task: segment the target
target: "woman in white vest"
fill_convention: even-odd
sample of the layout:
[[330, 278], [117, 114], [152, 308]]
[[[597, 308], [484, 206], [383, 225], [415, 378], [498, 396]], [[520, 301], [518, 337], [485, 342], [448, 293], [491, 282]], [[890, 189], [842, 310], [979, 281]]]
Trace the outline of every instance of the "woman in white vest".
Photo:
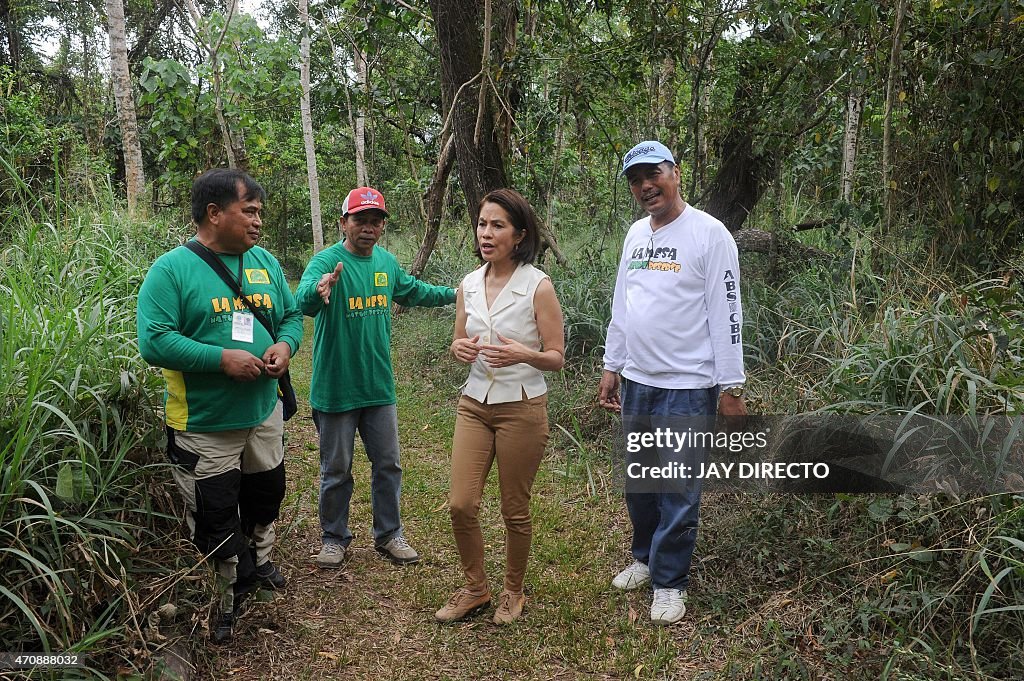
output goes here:
[[492, 599], [484, 567], [484, 547], [478, 516], [482, 493], [492, 463], [497, 462], [502, 514], [506, 530], [506, 571], [493, 622], [507, 624], [521, 617], [525, 600], [523, 585], [530, 550], [532, 531], [529, 503], [532, 485], [548, 439], [547, 390], [542, 371], [558, 371], [564, 363], [564, 336], [562, 312], [549, 277], [531, 264], [540, 250], [539, 222], [531, 205], [518, 193], [507, 188], [491, 192], [481, 201], [476, 232], [476, 253], [485, 264], [465, 277], [458, 290], [456, 323], [451, 351], [457, 360], [470, 365], [470, 373], [458, 404], [451, 465], [450, 515], [466, 582], [434, 616], [441, 622], [457, 621], [487, 606]]

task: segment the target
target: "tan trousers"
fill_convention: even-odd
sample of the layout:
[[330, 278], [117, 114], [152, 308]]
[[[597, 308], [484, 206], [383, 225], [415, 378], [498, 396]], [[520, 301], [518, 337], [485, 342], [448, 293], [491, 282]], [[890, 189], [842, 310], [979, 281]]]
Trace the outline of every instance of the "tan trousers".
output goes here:
[[[282, 464], [284, 455], [283, 440], [284, 429], [281, 403], [279, 400], [274, 410], [264, 422], [251, 428], [204, 433], [174, 431], [174, 439], [178, 446], [198, 457], [193, 470], [173, 465], [171, 471], [186, 504], [186, 520], [190, 533], [194, 538], [196, 529], [195, 514], [197, 510], [196, 494], [197, 484], [233, 470], [240, 470], [243, 476], [273, 470]], [[233, 603], [231, 586], [236, 583], [238, 558], [234, 557], [214, 560], [222, 595], [222, 607], [224, 612], [231, 611]], [[255, 546], [256, 565], [261, 565], [269, 561], [276, 538], [274, 522], [265, 525], [257, 523], [253, 526], [251, 538]]]
[[484, 546], [478, 515], [484, 486], [493, 462], [497, 459], [502, 514], [506, 530], [506, 566], [504, 589], [518, 593], [522, 592], [532, 535], [530, 507], [531, 488], [548, 440], [547, 396], [494, 405], [483, 404], [463, 394], [458, 404], [451, 465], [451, 486], [449, 503], [454, 535], [469, 590], [480, 595], [489, 589], [484, 568]]

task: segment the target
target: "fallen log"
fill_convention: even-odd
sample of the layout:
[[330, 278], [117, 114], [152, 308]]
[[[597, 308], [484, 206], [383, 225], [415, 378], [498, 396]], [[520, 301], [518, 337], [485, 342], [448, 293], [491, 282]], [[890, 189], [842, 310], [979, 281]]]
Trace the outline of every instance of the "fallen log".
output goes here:
[[804, 231], [826, 227], [832, 227], [840, 224], [839, 220], [831, 219], [811, 219], [798, 223], [794, 225], [794, 231]]
[[732, 233], [739, 252], [750, 252], [772, 254], [792, 259], [804, 259], [825, 258], [829, 257], [828, 253], [819, 249], [801, 244], [793, 239], [780, 238], [775, 234], [762, 230], [745, 228]]

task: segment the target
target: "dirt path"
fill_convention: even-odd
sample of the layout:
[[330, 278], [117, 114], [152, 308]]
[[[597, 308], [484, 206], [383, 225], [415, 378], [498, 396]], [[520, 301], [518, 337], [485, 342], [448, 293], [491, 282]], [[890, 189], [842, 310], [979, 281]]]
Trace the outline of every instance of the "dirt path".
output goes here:
[[[580, 462], [569, 449], [551, 448], [534, 488], [534, 547], [527, 579], [528, 606], [526, 618], [508, 629], [490, 623], [491, 612], [455, 626], [435, 625], [432, 614], [461, 582], [445, 501], [454, 404], [463, 371], [443, 356], [450, 324], [427, 313], [412, 313], [397, 320], [395, 356], [404, 475], [402, 508], [407, 537], [424, 558], [420, 565], [398, 568], [384, 561], [373, 551], [370, 527], [369, 467], [361, 448], [357, 450], [351, 526], [356, 535], [349, 558], [341, 570], [321, 571], [312, 563], [321, 539], [316, 504], [319, 475], [316, 435], [307, 410], [288, 423], [287, 459], [289, 487], [280, 524], [277, 561], [291, 582], [273, 602], [256, 604], [240, 622], [234, 643], [216, 652], [205, 678], [228, 679], [485, 679], [663, 678], [728, 675], [734, 664], [747, 669], [751, 658], [750, 639], [721, 624], [723, 604], [703, 602], [699, 587], [714, 555], [697, 562], [690, 616], [673, 628], [655, 628], [648, 623], [649, 591], [624, 594], [609, 587], [610, 576], [628, 562], [628, 524], [622, 502], [607, 480], [608, 470]], [[504, 540], [493, 473], [481, 509], [491, 586], [500, 588]], [[303, 349], [294, 366], [298, 384], [308, 375], [308, 349]], [[735, 612], [736, 624], [749, 619], [748, 608]]]

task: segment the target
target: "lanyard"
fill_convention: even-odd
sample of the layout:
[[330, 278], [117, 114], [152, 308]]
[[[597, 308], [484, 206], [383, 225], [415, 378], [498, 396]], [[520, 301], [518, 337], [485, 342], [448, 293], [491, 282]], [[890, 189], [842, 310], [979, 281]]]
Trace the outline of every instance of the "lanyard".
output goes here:
[[[242, 292], [242, 287], [244, 267], [244, 253], [238, 255], [238, 271], [236, 277], [239, 291]], [[194, 240], [205, 250], [218, 259], [223, 265], [223, 259], [216, 253], [196, 239]]]

